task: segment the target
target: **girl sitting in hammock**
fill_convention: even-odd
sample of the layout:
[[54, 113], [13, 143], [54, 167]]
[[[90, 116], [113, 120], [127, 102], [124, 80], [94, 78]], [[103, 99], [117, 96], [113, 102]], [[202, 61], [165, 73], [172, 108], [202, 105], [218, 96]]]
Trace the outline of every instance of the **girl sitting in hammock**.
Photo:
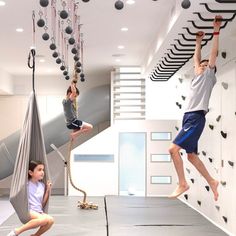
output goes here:
[[54, 222], [53, 218], [43, 212], [43, 210], [49, 198], [50, 193], [51, 189], [51, 184], [48, 180], [46, 187], [42, 181], [44, 176], [44, 164], [39, 161], [30, 161], [29, 165], [28, 178], [28, 194], [29, 212], [31, 220], [27, 223], [16, 229], [11, 231], [7, 236], [15, 236], [19, 235], [24, 231], [40, 227], [36, 233], [30, 236], [39, 236], [41, 235], [50, 229]]
[[71, 134], [71, 138], [72, 140], [82, 133], [88, 132], [88, 131], [92, 130], [93, 126], [90, 124], [85, 122], [78, 119], [76, 113], [76, 98], [79, 94], [79, 91], [77, 87], [76, 86], [76, 80], [73, 80], [70, 87], [67, 89], [66, 96], [62, 103], [63, 103], [64, 113], [66, 121], [66, 125], [68, 129], [72, 129], [73, 131]]

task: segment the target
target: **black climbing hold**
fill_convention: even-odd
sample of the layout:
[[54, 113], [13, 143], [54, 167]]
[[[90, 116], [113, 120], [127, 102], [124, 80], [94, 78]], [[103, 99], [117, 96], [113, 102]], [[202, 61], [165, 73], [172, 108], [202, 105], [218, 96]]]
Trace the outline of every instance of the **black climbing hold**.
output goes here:
[[58, 54], [55, 50], [55, 52], [53, 52], [52, 56], [55, 58], [59, 57], [58, 56]]
[[223, 82], [221, 83], [224, 89], [227, 90], [228, 88], [228, 83]]
[[221, 132], [222, 137], [226, 139], [227, 137], [227, 133], [226, 133], [222, 131]]
[[183, 81], [183, 79], [179, 78], [179, 82], [182, 83]]
[[65, 29], [65, 31], [67, 34], [71, 34], [73, 31], [73, 29], [69, 26], [68, 25]]
[[230, 161], [228, 161], [228, 164], [233, 167], [234, 166], [234, 162]]
[[66, 10], [62, 10], [60, 13], [60, 17], [63, 19], [66, 19], [68, 16], [68, 14]]
[[183, 156], [183, 154], [184, 153], [180, 152], [180, 155]]
[[184, 101], [186, 99], [186, 97], [182, 95], [183, 96], [181, 96]]
[[198, 200], [197, 202], [200, 207], [201, 205], [201, 201]]
[[206, 190], [209, 191], [210, 189], [210, 187], [209, 186], [205, 186]]
[[224, 58], [225, 59], [227, 54], [224, 50], [221, 54], [222, 58]]
[[208, 158], [211, 163], [213, 162], [213, 159], [212, 158]]
[[65, 79], [68, 80], [71, 78], [67, 75], [66, 77], [65, 75]]
[[43, 7], [47, 7], [49, 3], [49, 1], [47, 0], [40, 0], [40, 5]]
[[206, 156], [206, 152], [204, 151], [202, 151], [203, 156]]
[[80, 76], [82, 78], [86, 77], [85, 76], [84, 73], [81, 73]]
[[89, 2], [89, 0], [81, 0], [84, 2]]
[[117, 10], [121, 10], [124, 6], [124, 4], [121, 0], [117, 0], [115, 3], [115, 7]]
[[219, 115], [216, 119], [217, 122], [219, 122], [221, 118], [221, 115]]
[[185, 199], [188, 200], [188, 194], [184, 194]]
[[83, 82], [85, 81], [85, 78], [83, 77], [81, 77], [80, 81]]
[[53, 42], [51, 45], [50, 43], [50, 48], [51, 50], [55, 50], [56, 48], [56, 46]]
[[42, 36], [43, 40], [45, 40], [45, 41], [49, 39], [50, 38], [49, 34], [45, 32]]
[[59, 64], [63, 61], [59, 58], [57, 58], [56, 61], [57, 64]]
[[69, 44], [72, 45], [75, 43], [75, 39], [72, 37], [68, 39]]
[[68, 74], [68, 71], [64, 71], [63, 74], [65, 76], [69, 75]]
[[191, 173], [190, 169], [186, 168], [186, 171], [190, 174]]
[[175, 127], [175, 128], [178, 132], [179, 128], [176, 126]]
[[214, 128], [214, 126], [213, 125], [209, 125], [209, 127], [212, 131]]
[[192, 183], [194, 183], [194, 179], [192, 178], [190, 179]]
[[187, 9], [190, 7], [191, 3], [189, 0], [183, 0], [181, 4], [182, 8]]
[[215, 208], [219, 211], [220, 210], [220, 206], [216, 205], [215, 204]]
[[226, 181], [222, 181], [220, 182], [222, 186], [226, 186]]
[[176, 104], [179, 108], [180, 110], [182, 107], [182, 105], [180, 103], [176, 102]]
[[37, 22], [37, 25], [40, 27], [44, 27], [45, 25], [45, 21], [43, 19], [39, 19]]
[[227, 223], [228, 220], [227, 217], [223, 216], [222, 217], [225, 223]]

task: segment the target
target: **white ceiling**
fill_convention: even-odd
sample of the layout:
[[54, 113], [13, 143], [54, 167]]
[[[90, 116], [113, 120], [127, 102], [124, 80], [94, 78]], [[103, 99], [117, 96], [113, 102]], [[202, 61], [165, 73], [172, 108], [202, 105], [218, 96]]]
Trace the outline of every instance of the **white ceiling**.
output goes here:
[[[135, 5], [125, 5], [124, 9], [119, 11], [114, 8], [115, 0], [91, 0], [87, 4], [79, 0], [79, 11], [81, 16], [82, 30], [85, 39], [84, 60], [85, 73], [92, 75], [99, 75], [109, 74], [113, 67], [121, 65], [141, 65], [145, 59], [152, 43], [156, 38], [160, 29], [165, 21], [165, 16], [169, 15], [172, 7], [175, 3], [175, 0], [161, 0], [157, 1], [149, 0], [136, 0]], [[32, 10], [36, 11], [37, 20], [38, 18], [39, 0], [6, 0], [6, 5], [0, 8], [0, 27], [1, 31], [0, 36], [0, 68], [3, 69], [13, 75], [22, 75], [31, 73], [27, 66], [27, 58], [30, 46], [32, 45]], [[49, 48], [50, 41], [42, 41], [41, 36], [44, 30], [36, 26], [36, 46], [37, 54], [45, 56], [46, 63], [39, 63], [37, 60], [37, 73], [42, 74], [50, 74], [61, 73], [59, 66], [55, 63], [55, 59], [51, 57], [52, 52]], [[112, 54], [125, 54], [120, 58], [122, 62], [116, 62]], [[18, 33], [14, 30], [19, 27], [23, 27], [24, 33]], [[121, 27], [129, 27], [129, 32], [121, 32]], [[116, 47], [119, 45], [125, 45], [124, 49], [120, 50]], [[72, 57], [72, 53], [68, 54]]]

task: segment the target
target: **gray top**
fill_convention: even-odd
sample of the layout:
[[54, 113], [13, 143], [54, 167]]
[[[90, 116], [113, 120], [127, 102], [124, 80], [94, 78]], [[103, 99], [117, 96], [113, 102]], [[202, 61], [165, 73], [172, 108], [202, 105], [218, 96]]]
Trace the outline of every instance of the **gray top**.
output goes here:
[[216, 83], [216, 79], [215, 75], [214, 68], [207, 67], [205, 71], [201, 74], [197, 76], [195, 76], [191, 82], [190, 91], [186, 108], [186, 112], [190, 112], [194, 111], [203, 110], [206, 112], [208, 112], [209, 101], [211, 93], [213, 88]]
[[77, 119], [76, 113], [76, 109], [74, 105], [74, 102], [70, 99], [63, 99], [62, 104], [63, 104], [64, 112], [65, 117], [67, 125], [70, 125], [71, 124], [73, 120]]

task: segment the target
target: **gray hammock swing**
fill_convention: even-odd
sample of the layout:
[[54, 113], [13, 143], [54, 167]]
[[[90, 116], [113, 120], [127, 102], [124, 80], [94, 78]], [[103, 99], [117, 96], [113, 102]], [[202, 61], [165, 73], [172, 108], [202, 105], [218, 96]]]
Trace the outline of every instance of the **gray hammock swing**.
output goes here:
[[[30, 52], [28, 62], [28, 66], [33, 69], [32, 84], [33, 82], [33, 90], [30, 96], [23, 126], [21, 133], [20, 139], [12, 180], [10, 194], [10, 201], [16, 212], [21, 222], [24, 223], [28, 222], [30, 219], [28, 205], [28, 192], [27, 188], [28, 178], [28, 169], [30, 160], [38, 160], [44, 163], [45, 174], [43, 181], [46, 185], [46, 182], [49, 178], [49, 172], [45, 148], [39, 115], [37, 103], [34, 86], [35, 57], [35, 51], [33, 48]], [[47, 213], [48, 209], [48, 201], [43, 211]], [[31, 55], [33, 59], [32, 67], [30, 64]]]

